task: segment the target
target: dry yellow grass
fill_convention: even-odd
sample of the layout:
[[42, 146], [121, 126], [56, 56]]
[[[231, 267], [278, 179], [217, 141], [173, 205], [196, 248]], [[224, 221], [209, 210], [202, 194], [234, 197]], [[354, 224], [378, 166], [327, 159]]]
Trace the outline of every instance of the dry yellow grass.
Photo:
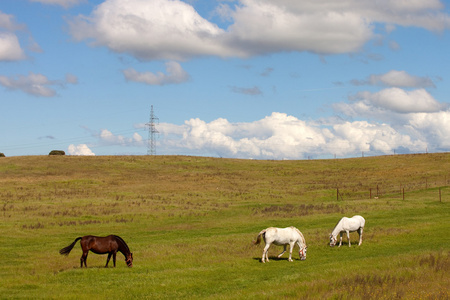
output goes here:
[[[45, 156], [0, 158], [0, 251], [6, 259], [0, 264], [1, 292], [4, 298], [33, 298], [37, 295], [47, 298], [125, 297], [130, 298], [296, 298], [374, 299], [383, 298], [448, 298], [449, 263], [448, 222], [450, 195], [450, 153], [438, 154], [393, 156], [336, 160], [298, 161], [261, 161], [175, 156], [129, 156], [99, 157]], [[258, 262], [263, 248], [252, 246], [251, 241], [261, 229], [271, 226], [291, 226], [297, 226], [304, 234], [309, 247], [307, 261], [289, 263], [283, 259], [263, 265]], [[80, 250], [76, 247], [68, 258], [60, 256], [57, 251], [78, 236], [89, 234], [104, 235], [112, 233], [120, 235], [127, 241], [135, 257], [134, 267], [129, 270], [119, 256], [116, 269], [102, 269], [107, 257], [90, 254], [87, 262], [89, 269], [78, 269]], [[366, 215], [367, 225], [363, 245], [359, 247], [333, 249], [327, 246], [328, 235], [340, 216], [356, 214]], [[369, 199], [369, 190], [374, 197], [378, 187], [378, 199]], [[268, 255], [274, 255], [281, 250], [274, 247]], [[404, 187], [406, 194], [405, 201], [401, 192]], [[438, 201], [440, 187], [442, 202]]]

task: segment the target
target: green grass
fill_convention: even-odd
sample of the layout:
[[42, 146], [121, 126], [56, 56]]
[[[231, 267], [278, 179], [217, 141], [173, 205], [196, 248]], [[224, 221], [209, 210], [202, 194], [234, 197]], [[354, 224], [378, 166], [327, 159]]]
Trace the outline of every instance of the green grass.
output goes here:
[[[448, 299], [450, 282], [450, 240], [449, 236], [450, 190], [450, 154], [439, 154], [391, 156], [340, 160], [293, 161], [263, 161], [167, 156], [96, 157], [46, 156], [0, 158], [0, 252], [3, 258], [0, 264], [0, 298], [85, 299], [89, 298], [166, 299], [180, 298], [229, 299], [283, 298], [304, 299]], [[122, 255], [117, 255], [117, 268], [103, 268], [107, 256], [90, 253], [87, 260], [88, 268], [79, 269], [81, 249], [77, 244], [68, 257], [59, 255], [58, 250], [70, 244], [76, 237], [89, 234], [100, 235], [117, 234], [124, 238], [134, 255], [134, 268], [127, 268]], [[272, 260], [265, 264], [260, 263], [263, 246], [254, 246], [251, 242], [262, 229], [272, 226], [284, 227], [293, 225], [302, 230], [308, 245], [307, 261], [299, 261], [297, 248], [293, 252], [294, 263], [287, 262], [287, 253], [282, 259], [275, 259], [282, 247], [272, 246], [268, 253]], [[340, 217], [361, 214], [366, 218], [363, 246], [357, 247], [358, 234], [351, 233], [352, 247], [330, 248], [327, 244], [329, 234]], [[370, 188], [377, 199], [369, 199]]]

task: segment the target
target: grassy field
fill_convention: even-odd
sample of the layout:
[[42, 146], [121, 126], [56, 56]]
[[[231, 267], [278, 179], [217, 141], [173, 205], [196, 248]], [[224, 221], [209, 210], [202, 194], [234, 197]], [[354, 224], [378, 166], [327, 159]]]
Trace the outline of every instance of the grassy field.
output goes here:
[[[42, 156], [0, 158], [0, 298], [104, 299], [108, 298], [129, 299], [262, 299], [289, 298], [300, 299], [449, 299], [450, 292], [450, 153], [437, 154], [403, 155], [352, 159], [293, 161], [264, 161], [175, 156], [103, 156], [98, 157]], [[90, 253], [87, 260], [88, 269], [80, 269], [81, 248], [77, 244], [68, 257], [59, 255], [58, 250], [70, 244], [77, 237], [90, 234], [97, 235], [117, 234], [127, 242], [134, 255], [133, 268], [127, 268], [122, 254], [117, 255], [117, 268], [104, 268], [107, 256]], [[296, 226], [304, 234], [308, 247], [307, 259], [300, 262], [297, 247], [293, 254], [294, 262], [287, 262], [287, 253], [280, 260], [275, 257], [282, 249], [273, 245], [269, 251], [270, 263], [260, 263], [263, 246], [252, 244], [260, 230], [271, 226], [279, 227]], [[330, 232], [341, 217], [361, 214], [367, 219], [362, 247], [357, 246], [358, 234], [351, 233], [352, 247], [331, 248], [327, 245]]]

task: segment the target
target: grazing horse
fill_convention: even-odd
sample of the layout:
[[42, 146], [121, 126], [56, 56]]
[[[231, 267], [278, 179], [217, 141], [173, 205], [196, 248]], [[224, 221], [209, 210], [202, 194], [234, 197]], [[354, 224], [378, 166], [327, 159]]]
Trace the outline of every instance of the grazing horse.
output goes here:
[[115, 235], [111, 235], [104, 237], [100, 237], [89, 235], [85, 236], [76, 238], [74, 242], [67, 247], [63, 248], [59, 251], [61, 255], [68, 255], [71, 251], [78, 240], [82, 240], [80, 242], [83, 253], [80, 259], [81, 267], [82, 269], [84, 263], [85, 267], [87, 267], [86, 262], [89, 250], [97, 254], [104, 254], [108, 253], [108, 256], [105, 267], [107, 267], [111, 256], [113, 256], [113, 260], [114, 268], [116, 265], [116, 255], [118, 251], [122, 253], [125, 257], [125, 260], [128, 267], [132, 267], [133, 256], [124, 240], [120, 237]]
[[356, 215], [351, 218], [343, 217], [337, 224], [330, 235], [330, 246], [335, 246], [337, 242], [337, 235], [340, 234], [340, 239], [339, 248], [342, 244], [342, 237], [344, 232], [346, 232], [348, 240], [349, 246], [351, 246], [350, 239], [350, 232], [358, 231], [359, 237], [359, 241], [358, 246], [362, 244], [362, 239], [363, 231], [365, 224], [365, 220], [362, 216]]
[[299, 255], [301, 260], [305, 260], [307, 248], [305, 239], [302, 233], [295, 227], [291, 226], [286, 228], [276, 228], [272, 227], [262, 230], [258, 235], [256, 241], [252, 241], [257, 246], [261, 241], [261, 235], [263, 238], [265, 243], [265, 247], [263, 251], [262, 258], [262, 262], [265, 263], [265, 261], [269, 262], [268, 253], [269, 248], [272, 243], [280, 246], [284, 246], [284, 249], [282, 253], [278, 255], [278, 258], [282, 256], [286, 251], [287, 245], [290, 245], [290, 251], [288, 260], [292, 262], [292, 251], [296, 243], [299, 247]]

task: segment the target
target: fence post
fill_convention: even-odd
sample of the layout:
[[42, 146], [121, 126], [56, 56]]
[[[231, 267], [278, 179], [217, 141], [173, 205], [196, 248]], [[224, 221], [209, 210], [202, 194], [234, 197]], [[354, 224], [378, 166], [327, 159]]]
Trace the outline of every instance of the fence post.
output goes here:
[[441, 195], [441, 188], [439, 188], [439, 198], [440, 202], [442, 202]]
[[339, 201], [339, 188], [337, 188], [337, 201]]
[[403, 196], [403, 200], [405, 200], [405, 194], [404, 187], [402, 192]]
[[369, 191], [370, 196], [369, 199], [372, 199], [372, 188], [370, 188]]

